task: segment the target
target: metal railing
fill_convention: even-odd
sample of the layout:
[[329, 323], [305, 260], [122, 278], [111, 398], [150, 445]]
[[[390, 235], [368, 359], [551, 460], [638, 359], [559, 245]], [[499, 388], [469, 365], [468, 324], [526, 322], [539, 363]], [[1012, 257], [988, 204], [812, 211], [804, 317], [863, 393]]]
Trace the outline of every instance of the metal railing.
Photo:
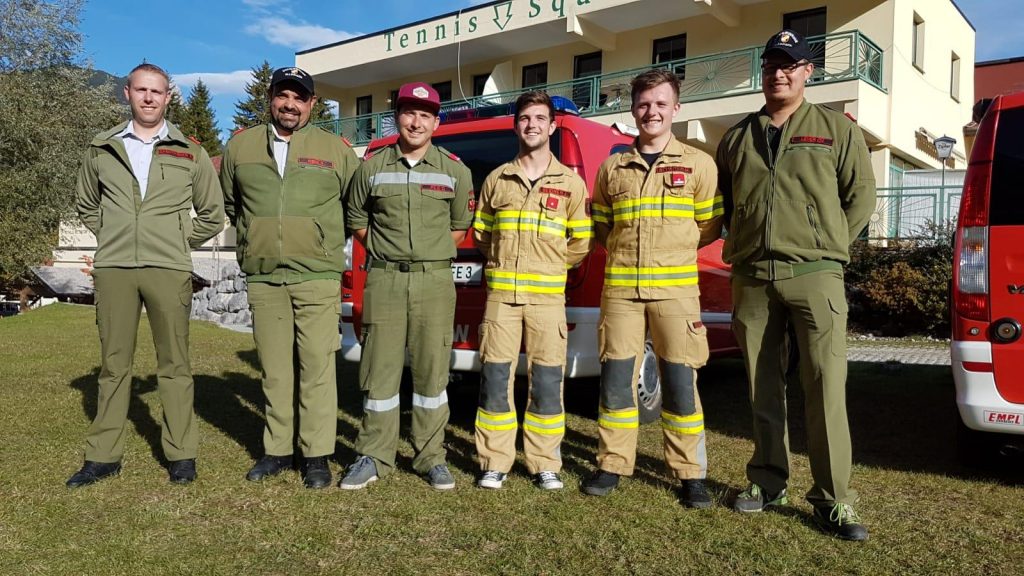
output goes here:
[[867, 231], [868, 238], [874, 240], [892, 239], [933, 238], [936, 232], [936, 225], [940, 226], [957, 218], [962, 188], [959, 184], [911, 186], [895, 188], [878, 188], [876, 207], [869, 221]]
[[[683, 59], [582, 78], [513, 90], [485, 96], [476, 96], [442, 103], [442, 111], [448, 111], [514, 102], [519, 95], [529, 90], [544, 89], [551, 95], [563, 96], [573, 101], [585, 117], [628, 111], [631, 105], [630, 80], [638, 74], [651, 69], [665, 67], [672, 68], [681, 76], [680, 102], [690, 102], [758, 92], [761, 84], [760, 58], [764, 47], [751, 47], [738, 50]], [[859, 79], [883, 91], [883, 50], [859, 31], [855, 30], [808, 38], [816, 67], [809, 84], [818, 85]], [[373, 139], [395, 133], [393, 111], [383, 111], [318, 123], [322, 127], [347, 138], [357, 145], [367, 144]]]

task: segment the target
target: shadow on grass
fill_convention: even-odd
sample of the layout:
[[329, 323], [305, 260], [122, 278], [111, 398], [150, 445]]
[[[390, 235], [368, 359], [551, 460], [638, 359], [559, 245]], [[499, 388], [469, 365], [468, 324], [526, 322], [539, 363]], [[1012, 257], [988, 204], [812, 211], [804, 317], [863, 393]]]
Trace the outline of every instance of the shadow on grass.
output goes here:
[[[849, 367], [847, 399], [855, 463], [885, 469], [938, 474], [968, 479], [994, 480], [1009, 485], [1021, 485], [1024, 459], [1007, 456], [982, 473], [959, 464], [956, 451], [956, 432], [958, 417], [950, 366], [917, 365], [890, 363], [850, 362]], [[722, 360], [710, 364], [701, 370], [701, 392], [707, 427], [722, 434], [751, 438], [751, 420], [746, 379], [740, 360]], [[803, 391], [795, 376], [786, 388], [791, 452], [807, 454]]]
[[[161, 440], [161, 425], [153, 416], [149, 407], [139, 396], [157, 390], [155, 375], [142, 380], [134, 377], [130, 379], [131, 392], [129, 397], [128, 420], [132, 424], [136, 431], [149, 445], [152, 457], [162, 463], [167, 464], [163, 454]], [[72, 381], [70, 385], [81, 393], [81, 401], [83, 412], [90, 423], [95, 419], [98, 408], [98, 378], [100, 371], [100, 367], [94, 367], [91, 372]]]

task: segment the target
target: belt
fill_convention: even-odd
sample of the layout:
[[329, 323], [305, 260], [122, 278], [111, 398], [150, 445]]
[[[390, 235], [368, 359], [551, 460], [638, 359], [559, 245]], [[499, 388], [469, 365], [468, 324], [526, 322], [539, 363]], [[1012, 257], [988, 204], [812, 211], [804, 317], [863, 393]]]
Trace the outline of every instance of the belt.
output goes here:
[[370, 264], [370, 268], [377, 269], [382, 269], [390, 271], [406, 272], [415, 272], [436, 270], [443, 269], [450, 269], [451, 264], [450, 261], [433, 261], [411, 262], [394, 262], [382, 260], [373, 260]]

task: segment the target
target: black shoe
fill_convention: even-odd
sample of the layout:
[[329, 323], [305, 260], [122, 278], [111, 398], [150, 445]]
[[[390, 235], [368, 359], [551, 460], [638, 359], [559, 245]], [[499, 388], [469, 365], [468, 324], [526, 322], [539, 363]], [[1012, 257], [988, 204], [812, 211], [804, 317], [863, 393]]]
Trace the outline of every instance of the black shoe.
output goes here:
[[684, 479], [681, 483], [680, 499], [683, 505], [690, 508], [701, 509], [706, 509], [712, 507], [712, 499], [706, 488], [704, 481], [700, 479]]
[[596, 496], [606, 496], [618, 486], [620, 475], [602, 470], [597, 470], [592, 476], [583, 483], [582, 490], [585, 494]]
[[831, 505], [814, 506], [813, 519], [823, 532], [844, 540], [855, 541], [864, 541], [868, 539], [868, 530], [862, 523], [851, 505], [839, 503]]
[[327, 456], [304, 458], [303, 475], [304, 484], [306, 488], [315, 489], [325, 488], [331, 484], [332, 480], [332, 475], [328, 465]]
[[285, 456], [275, 456], [265, 455], [250, 469], [245, 478], [250, 481], [260, 481], [267, 477], [279, 474], [283, 471], [291, 468], [293, 459], [291, 455]]
[[121, 462], [106, 463], [102, 463], [90, 461], [85, 461], [83, 467], [69, 478], [66, 483], [67, 488], [76, 488], [92, 484], [110, 476], [114, 476], [119, 474], [121, 470]]
[[170, 482], [178, 484], [187, 484], [193, 482], [197, 477], [195, 459], [182, 459], [184, 460], [170, 461], [168, 468]]

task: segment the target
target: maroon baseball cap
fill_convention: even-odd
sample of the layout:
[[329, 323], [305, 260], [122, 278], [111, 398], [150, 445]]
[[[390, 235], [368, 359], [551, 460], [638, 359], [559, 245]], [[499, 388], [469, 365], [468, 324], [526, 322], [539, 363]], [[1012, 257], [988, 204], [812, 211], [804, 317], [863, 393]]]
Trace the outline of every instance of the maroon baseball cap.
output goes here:
[[402, 85], [398, 93], [396, 105], [396, 110], [403, 104], [417, 104], [429, 109], [436, 115], [439, 113], [441, 105], [439, 94], [433, 87], [426, 83], [420, 82], [415, 82]]

